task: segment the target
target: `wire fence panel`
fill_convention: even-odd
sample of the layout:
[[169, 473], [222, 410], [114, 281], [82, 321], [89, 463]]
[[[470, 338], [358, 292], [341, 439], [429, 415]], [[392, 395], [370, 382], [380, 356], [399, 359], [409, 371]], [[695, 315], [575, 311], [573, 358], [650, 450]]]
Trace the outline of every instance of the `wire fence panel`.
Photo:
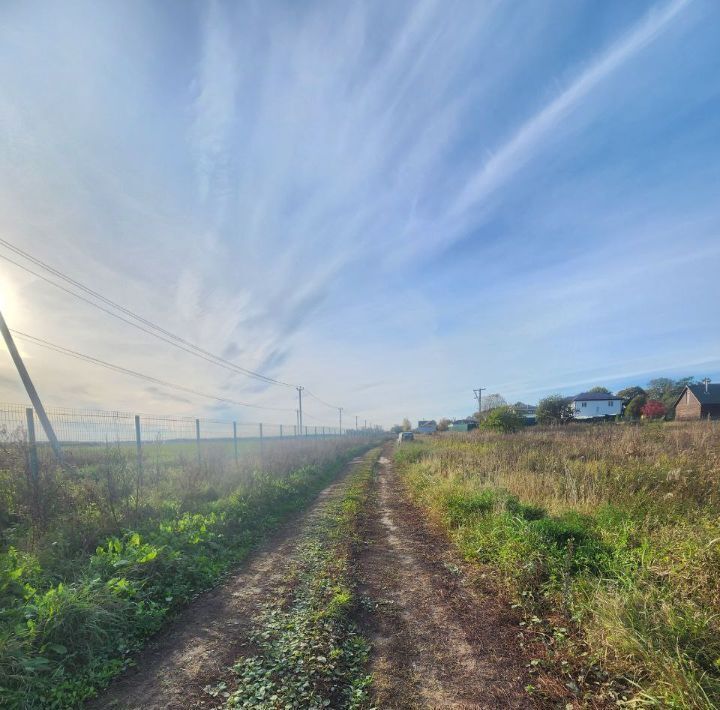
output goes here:
[[[134, 442], [136, 438], [135, 417], [140, 416], [142, 440], [149, 441], [196, 440], [199, 427], [201, 439], [267, 438], [338, 436], [340, 432], [337, 427], [316, 425], [304, 425], [301, 429], [295, 424], [272, 424], [239, 422], [211, 419], [140, 414], [136, 415], [128, 412], [55, 407], [47, 407], [46, 412], [59, 441], [65, 445], [121, 443]], [[26, 427], [26, 407], [18, 404], [0, 404], [0, 428], [8, 433], [23, 431]], [[37, 442], [47, 443], [48, 439], [38, 420], [36, 428]]]
[[[92, 451], [113, 446], [141, 456], [155, 456], [156, 460], [176, 459], [183, 462], [190, 457], [196, 457], [199, 462], [210, 457], [235, 459], [236, 463], [243, 457], [263, 455], [263, 443], [273, 441], [330, 438], [341, 434], [337, 427], [314, 425], [249, 423], [214, 419], [168, 416], [88, 409], [49, 407], [46, 412], [64, 453], [72, 463], [79, 465], [93, 457]], [[28, 442], [28, 411], [33, 418], [34, 439], [33, 446], [42, 460], [48, 459], [51, 455], [48, 438], [36, 415], [31, 409], [18, 404], [0, 404], [0, 434], [7, 439]]]

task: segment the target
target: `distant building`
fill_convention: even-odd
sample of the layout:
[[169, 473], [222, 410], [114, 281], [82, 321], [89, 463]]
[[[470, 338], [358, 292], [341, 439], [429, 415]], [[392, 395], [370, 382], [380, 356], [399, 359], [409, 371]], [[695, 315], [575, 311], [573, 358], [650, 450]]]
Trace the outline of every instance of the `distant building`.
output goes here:
[[435, 420], [419, 420], [418, 425], [416, 431], [418, 433], [429, 434], [437, 432], [437, 424]]
[[575, 419], [584, 419], [601, 418], [611, 416], [615, 417], [622, 414], [623, 398], [611, 394], [592, 392], [586, 392], [573, 397], [571, 401], [571, 406]]
[[675, 418], [679, 420], [720, 419], [720, 384], [710, 384], [708, 380], [700, 384], [687, 385], [675, 403]]
[[536, 413], [537, 407], [533, 405], [512, 405], [512, 408], [515, 413], [518, 414], [524, 418], [526, 424], [536, 424]]
[[460, 432], [467, 432], [477, 427], [477, 421], [474, 419], [462, 419], [453, 421], [449, 426], [449, 431]]

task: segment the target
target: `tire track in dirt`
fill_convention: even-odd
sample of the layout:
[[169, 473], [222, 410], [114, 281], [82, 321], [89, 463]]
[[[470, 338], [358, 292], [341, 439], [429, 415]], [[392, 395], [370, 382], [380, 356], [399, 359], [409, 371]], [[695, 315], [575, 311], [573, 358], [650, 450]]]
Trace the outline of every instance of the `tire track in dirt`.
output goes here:
[[[432, 708], [439, 709], [534, 708], [524, 688], [530, 681], [519, 649], [517, 621], [497, 599], [470, 584], [461, 570], [465, 565], [442, 536], [427, 527], [422, 513], [405, 496], [402, 482], [388, 458], [382, 457], [364, 521], [365, 544], [357, 559], [359, 586], [366, 611], [361, 614], [361, 627], [373, 644], [372, 667], [377, 708], [388, 709]], [[384, 453], [390, 455], [393, 446], [387, 446]]]
[[227, 670], [242, 656], [249, 654], [248, 635], [263, 603], [285, 580], [291, 559], [308, 522], [320, 513], [331, 500], [341, 492], [347, 473], [364, 458], [356, 457], [337, 480], [323, 490], [309, 510], [286, 523], [260, 546], [241, 570], [221, 585], [204, 594], [179, 614], [164, 631], [160, 632], [136, 658], [136, 666], [125, 672], [102, 694], [86, 706], [91, 710], [111, 708], [127, 710], [182, 710], [217, 707], [221, 698], [214, 698], [204, 692], [203, 687], [224, 680], [232, 691], [233, 674]]

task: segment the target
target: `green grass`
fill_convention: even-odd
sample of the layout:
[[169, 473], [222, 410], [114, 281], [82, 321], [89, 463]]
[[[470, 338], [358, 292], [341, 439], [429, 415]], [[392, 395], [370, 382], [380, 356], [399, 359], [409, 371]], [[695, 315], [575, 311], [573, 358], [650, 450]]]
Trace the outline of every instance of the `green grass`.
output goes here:
[[363, 464], [356, 469], [339, 499], [330, 503], [320, 516], [312, 520], [304, 534], [294, 566], [287, 579], [287, 590], [283, 590], [270, 602], [256, 625], [252, 638], [258, 648], [258, 654], [241, 660], [235, 667], [239, 688], [228, 699], [227, 708], [368, 708], [369, 676], [366, 669], [369, 647], [351, 620], [355, 599], [350, 569], [351, 551], [356, 534], [357, 519], [365, 500], [379, 451], [375, 450], [366, 455]]
[[603, 425], [529, 430], [515, 435], [484, 434], [436, 437], [421, 442], [414, 450], [397, 448], [396, 461], [415, 498], [443, 525], [467, 558], [487, 567], [526, 614], [526, 623], [547, 641], [547, 657], [544, 661], [571, 686], [579, 682], [588, 702], [617, 702], [640, 706], [710, 709], [720, 706], [720, 428], [710, 423], [639, 427]]
[[258, 474], [223, 498], [199, 504], [194, 512], [171, 504], [132, 528], [106, 538], [91, 555], [75, 558], [73, 571], [60, 580], [57, 563], [46, 569], [37, 555], [11, 546], [0, 557], [0, 706], [11, 708], [76, 707], [102, 687], [128, 663], [132, 654], [171, 614], [218, 580], [247, 556], [254, 543], [292, 513], [303, 508], [332, 479], [360, 449], [356, 447], [338, 451], [321, 463], [304, 465], [284, 476]]

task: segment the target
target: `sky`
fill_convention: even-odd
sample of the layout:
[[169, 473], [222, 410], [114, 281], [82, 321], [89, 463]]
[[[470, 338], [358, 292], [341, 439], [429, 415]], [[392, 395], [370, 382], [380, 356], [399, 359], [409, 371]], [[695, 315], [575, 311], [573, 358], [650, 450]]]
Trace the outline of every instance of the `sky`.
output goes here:
[[[531, 403], [550, 393], [573, 394], [598, 384], [615, 389], [661, 376], [720, 377], [720, 4], [712, 0], [611, 1], [553, 0], [546, 2], [423, 0], [408, 2], [175, 1], [77, 2], [3, 0], [0, 9], [0, 238], [145, 318], [237, 364], [315, 393], [305, 398], [306, 424], [335, 424], [342, 406], [346, 424], [454, 417], [473, 412], [473, 387]], [[247, 408], [139, 380], [17, 339], [26, 363], [45, 404], [294, 424], [297, 392], [232, 373], [153, 338], [7, 261], [33, 266], [0, 244], [0, 306], [11, 328], [88, 355], [208, 394], [268, 408]], [[0, 401], [25, 403], [26, 397], [7, 352], [0, 349]]]

